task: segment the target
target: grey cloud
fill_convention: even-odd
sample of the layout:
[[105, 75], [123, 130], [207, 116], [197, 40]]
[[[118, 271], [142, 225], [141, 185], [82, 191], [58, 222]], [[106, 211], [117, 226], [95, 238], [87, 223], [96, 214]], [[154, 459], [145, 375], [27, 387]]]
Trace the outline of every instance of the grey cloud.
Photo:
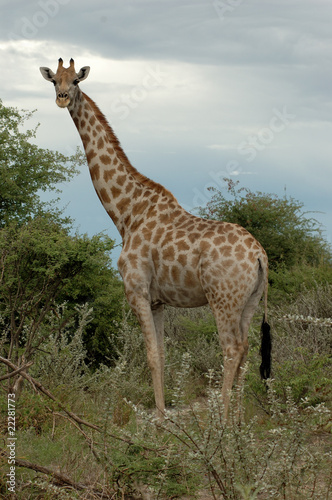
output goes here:
[[72, 43], [90, 50], [96, 50], [105, 57], [118, 58], [131, 58], [174, 59], [205, 64], [292, 64], [316, 59], [315, 44], [321, 44], [322, 37], [329, 41], [328, 20], [331, 21], [331, 9], [327, 3], [304, 0], [300, 3], [295, 1], [274, 0], [267, 3], [261, 1], [241, 2], [228, 10], [222, 7], [235, 4], [226, 0], [193, 1], [165, 0], [98, 1], [54, 0], [23, 1], [7, 2], [3, 10], [1, 36], [3, 40], [11, 38], [43, 39]]
[[[54, 47], [61, 57], [78, 59], [93, 69], [93, 55], [105, 57], [105, 65], [115, 59], [127, 61], [158, 61], [162, 65], [173, 64], [173, 86], [161, 102], [155, 99], [149, 109], [149, 99], [133, 110], [127, 121], [118, 120], [119, 134], [134, 149], [145, 149], [146, 155], [136, 155], [137, 167], [174, 190], [180, 201], [182, 196], [190, 206], [193, 190], [209, 183], [208, 171], [224, 171], [228, 161], [238, 161], [243, 172], [252, 172], [260, 175], [246, 176], [251, 187], [270, 192], [287, 184], [291, 194], [300, 199], [302, 191], [308, 209], [329, 206], [327, 189], [331, 184], [330, 164], [331, 157], [329, 136], [332, 118], [331, 83], [332, 75], [331, 2], [321, 0], [129, 0], [2, 0], [0, 23], [0, 58], [3, 63], [1, 78], [1, 93], [12, 102], [31, 102], [30, 109], [44, 107], [45, 116], [56, 112], [52, 90], [39, 80], [38, 65], [56, 67], [50, 49]], [[275, 142], [260, 151], [253, 163], [247, 163], [246, 156], [239, 156], [237, 146], [269, 125], [275, 107], [281, 110], [284, 106], [297, 117], [284, 133], [276, 136]], [[90, 79], [85, 87], [91, 93], [111, 121], [112, 100], [132, 90], [133, 81], [115, 83], [110, 79], [100, 82]], [[1, 43], [11, 39], [43, 42], [41, 46], [31, 47], [28, 55], [15, 46], [4, 48], [2, 53]], [[162, 152], [175, 148], [174, 162], [179, 162], [174, 179], [170, 174], [170, 157]], [[311, 189], [313, 178], [324, 172], [321, 189]], [[176, 75], [188, 64], [195, 72], [187, 78]], [[21, 62], [32, 67], [22, 80]], [[61, 129], [52, 138], [45, 132], [50, 147], [61, 134]], [[62, 115], [57, 115], [56, 124], [65, 123]], [[91, 60], [82, 61], [82, 54], [91, 54]], [[206, 145], [217, 144], [217, 149], [207, 150]], [[44, 97], [50, 99], [48, 108]], [[151, 102], [156, 94], [150, 93]], [[236, 148], [226, 148], [230, 144]]]

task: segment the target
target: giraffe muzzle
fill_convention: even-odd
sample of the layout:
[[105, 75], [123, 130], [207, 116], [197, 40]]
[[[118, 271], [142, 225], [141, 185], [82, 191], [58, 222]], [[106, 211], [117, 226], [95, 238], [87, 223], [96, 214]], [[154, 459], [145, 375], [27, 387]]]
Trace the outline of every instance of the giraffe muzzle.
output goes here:
[[64, 108], [68, 106], [70, 102], [69, 94], [66, 92], [62, 92], [64, 93], [59, 93], [57, 94], [56, 103], [60, 108]]

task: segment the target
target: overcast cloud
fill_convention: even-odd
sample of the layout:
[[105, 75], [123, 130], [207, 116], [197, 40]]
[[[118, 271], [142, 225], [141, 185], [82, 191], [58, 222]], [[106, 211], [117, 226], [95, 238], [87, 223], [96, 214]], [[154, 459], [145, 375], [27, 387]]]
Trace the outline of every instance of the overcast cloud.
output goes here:
[[[211, 195], [208, 186], [223, 187], [222, 177], [228, 176], [253, 189], [283, 195], [285, 188], [288, 195], [304, 202], [306, 210], [323, 212], [314, 215], [325, 225], [328, 240], [332, 240], [331, 204], [332, 164], [332, 101], [331, 97], [332, 57], [332, 5], [330, 0], [216, 0], [208, 1], [154, 0], [37, 0], [2, 0], [0, 23], [1, 98], [4, 104], [27, 109], [37, 109], [34, 120], [41, 123], [36, 140], [41, 147], [68, 152], [80, 145], [80, 139], [67, 111], [56, 108], [54, 90], [40, 75], [38, 66], [49, 66], [55, 71], [58, 57], [63, 57], [66, 66], [71, 56], [75, 59], [76, 68], [87, 65], [91, 67], [89, 78], [81, 84], [82, 89], [96, 101], [109, 120], [133, 164], [141, 171], [171, 190], [186, 209], [207, 203]], [[62, 204], [68, 204], [67, 212], [75, 218], [80, 231], [92, 234], [105, 230], [119, 242], [120, 238], [94, 192], [86, 169], [64, 189]]]

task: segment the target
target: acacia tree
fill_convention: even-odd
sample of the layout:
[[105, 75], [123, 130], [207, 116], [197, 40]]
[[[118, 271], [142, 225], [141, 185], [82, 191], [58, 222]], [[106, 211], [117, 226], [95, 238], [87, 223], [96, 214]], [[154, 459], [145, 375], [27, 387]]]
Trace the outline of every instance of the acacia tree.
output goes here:
[[82, 162], [82, 156], [78, 151], [75, 155], [67, 156], [56, 152], [41, 148], [32, 142], [36, 137], [37, 127], [28, 130], [26, 123], [32, 116], [34, 112], [22, 111], [12, 107], [5, 107], [0, 99], [0, 228], [12, 220], [23, 222], [29, 218], [50, 209], [50, 205], [40, 201], [40, 193], [47, 191], [59, 193], [59, 184], [69, 180], [77, 173], [77, 168]]
[[110, 252], [115, 242], [102, 234], [90, 238], [85, 235], [72, 234], [71, 220], [62, 218], [61, 211], [55, 208], [55, 202], [46, 204], [39, 198], [42, 191], [60, 193], [59, 184], [71, 179], [77, 173], [77, 167], [82, 161], [81, 155], [77, 154], [70, 157], [40, 148], [33, 143], [37, 129], [21, 131], [33, 113], [5, 107], [0, 100], [0, 324], [2, 328], [0, 335], [0, 354], [9, 358], [16, 363], [20, 363], [23, 357], [28, 361], [33, 358], [42, 342], [51, 332], [52, 327], [50, 317], [59, 305], [66, 302], [66, 314], [62, 319], [63, 323], [75, 315], [77, 307], [88, 302], [94, 310], [85, 340], [90, 361], [103, 361], [114, 354], [114, 348], [107, 339], [114, 331], [114, 323], [120, 319], [123, 294], [122, 286], [117, 274], [111, 265]]
[[[74, 292], [82, 293], [81, 282], [86, 280], [91, 287], [95, 276], [99, 271], [113, 245], [113, 241], [100, 235], [89, 238], [85, 236], [70, 236], [60, 224], [49, 215], [43, 215], [23, 224], [12, 223], [0, 230], [0, 316], [3, 328], [1, 354], [20, 366], [23, 357], [26, 362], [32, 360], [40, 345], [53, 331], [53, 326], [49, 320], [50, 313], [55, 311], [57, 304], [67, 302], [67, 313], [62, 319], [62, 327], [72, 318], [80, 302], [73, 302], [72, 296]], [[113, 274], [113, 283], [119, 282]]]
[[206, 206], [199, 209], [200, 216], [212, 219], [226, 221], [239, 224], [248, 230], [262, 245], [268, 254], [270, 268], [275, 269], [282, 265], [288, 269], [297, 264], [305, 264], [316, 266], [323, 261], [331, 263], [331, 250], [323, 237], [320, 224], [304, 210], [304, 204], [291, 197], [280, 198], [276, 195], [259, 192], [254, 193], [247, 188], [239, 187], [239, 182], [235, 182], [230, 179], [223, 179], [227, 182], [228, 188], [226, 193], [213, 189], [213, 196]]

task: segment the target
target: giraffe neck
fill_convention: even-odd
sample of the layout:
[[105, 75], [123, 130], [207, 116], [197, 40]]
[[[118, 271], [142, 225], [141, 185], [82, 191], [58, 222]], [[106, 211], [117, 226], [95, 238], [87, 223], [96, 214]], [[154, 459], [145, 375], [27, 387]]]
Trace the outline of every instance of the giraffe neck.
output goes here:
[[92, 181], [102, 204], [112, 219], [123, 239], [127, 230], [137, 227], [155, 212], [157, 203], [161, 201], [168, 204], [169, 209], [181, 208], [173, 195], [162, 186], [142, 175], [131, 165], [111, 127], [97, 105], [84, 93], [77, 89], [77, 94], [74, 103], [68, 107], [69, 111], [81, 137], [85, 150]]

